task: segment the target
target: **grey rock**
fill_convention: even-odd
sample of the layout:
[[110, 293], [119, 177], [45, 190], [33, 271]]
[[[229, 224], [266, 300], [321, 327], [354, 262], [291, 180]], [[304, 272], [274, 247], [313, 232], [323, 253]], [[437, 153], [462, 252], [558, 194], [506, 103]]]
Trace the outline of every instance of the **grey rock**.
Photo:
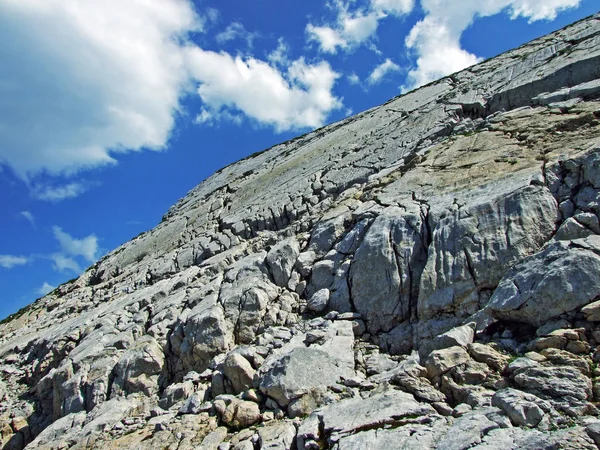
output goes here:
[[260, 420], [261, 416], [259, 407], [256, 403], [242, 400], [229, 396], [220, 396], [215, 400], [214, 405], [215, 409], [221, 421], [227, 426], [238, 429], [247, 427], [256, 423]]
[[[1, 447], [7, 438], [20, 447], [33, 438], [32, 447], [226, 448], [227, 429], [217, 427], [218, 417], [231, 428], [288, 422], [285, 416], [296, 415], [299, 448], [389, 448], [395, 445], [411, 448], [593, 448], [594, 442], [583, 426], [596, 411], [590, 377], [598, 375], [588, 357], [600, 334], [593, 323], [597, 317], [600, 197], [600, 140], [597, 136], [600, 16], [596, 15], [553, 34], [394, 99], [382, 105], [278, 145], [226, 167], [204, 181], [173, 206], [157, 226], [112, 251], [80, 275], [0, 324], [0, 397]], [[511, 385], [548, 402], [575, 423], [559, 423], [537, 400], [501, 401], [516, 423], [534, 423], [537, 418], [518, 407], [530, 401], [545, 412], [536, 430], [514, 427], [502, 409], [489, 406], [495, 393]], [[461, 349], [452, 357], [431, 360], [429, 379], [424, 358], [377, 358], [387, 364], [373, 364], [368, 354], [410, 355], [415, 348], [427, 357], [430, 342]], [[506, 355], [451, 334], [475, 320], [481, 341], [519, 355], [533, 347], [540, 350], [507, 364]], [[326, 309], [341, 312], [306, 322], [307, 299], [324, 287], [330, 291]], [[511, 334], [501, 329], [507, 320], [539, 328], [533, 344], [528, 341], [530, 326]], [[232, 446], [258, 447], [259, 432], [250, 432]], [[458, 418], [450, 418], [447, 402], [473, 407]], [[146, 421], [159, 401], [169, 410]], [[270, 396], [257, 393], [260, 384], [287, 406], [283, 408]], [[226, 356], [239, 361], [225, 371]], [[499, 336], [488, 336], [497, 325]]]
[[330, 436], [331, 442], [335, 442], [345, 436], [352, 434], [356, 431], [366, 429], [373, 426], [381, 426], [385, 424], [394, 424], [406, 417], [423, 416], [436, 413], [431, 406], [418, 403], [412, 395], [400, 391], [390, 390], [383, 393], [373, 395], [365, 399], [348, 399], [322, 408], [316, 411], [306, 420], [299, 427], [297, 435], [297, 444], [299, 448], [303, 448], [304, 442], [308, 439], [319, 439], [325, 436], [320, 436], [319, 423], [322, 423], [322, 431]]
[[219, 445], [226, 437], [228, 432], [227, 428], [223, 427], [218, 427], [213, 431], [207, 434], [202, 441], [200, 448], [203, 450], [216, 449]]
[[438, 376], [461, 364], [468, 362], [470, 358], [469, 355], [465, 349], [459, 346], [455, 346], [444, 349], [434, 351], [430, 353], [426, 361], [425, 365], [427, 369], [428, 375], [431, 378]]
[[540, 399], [534, 395], [525, 393], [514, 389], [505, 389], [497, 392], [492, 398], [492, 405], [500, 408], [508, 415], [515, 426], [536, 427], [542, 420], [546, 414], [551, 408], [550, 404]]
[[419, 353], [424, 360], [431, 351], [436, 350], [443, 349], [456, 346], [460, 346], [466, 349], [468, 345], [473, 342], [475, 335], [475, 323], [470, 323], [452, 329], [444, 333], [437, 336], [431, 341], [421, 344], [419, 348]]
[[488, 307], [496, 317], [508, 320], [522, 321], [538, 326], [551, 319], [589, 303], [600, 294], [600, 279], [596, 276], [600, 271], [600, 236], [593, 235], [583, 239], [558, 242], [550, 245], [539, 253], [528, 258], [507, 273], [490, 300]]
[[187, 414], [198, 414], [202, 412], [206, 412], [211, 411], [213, 407], [212, 403], [204, 401], [204, 393], [199, 394], [194, 394], [189, 397], [179, 409], [178, 414], [182, 415]]
[[568, 367], [543, 367], [542, 366], [525, 368], [519, 371], [514, 377], [515, 383], [520, 389], [550, 397], [559, 398], [563, 396], [570, 396], [580, 400], [586, 400], [591, 396], [592, 388], [591, 380], [585, 376], [576, 368]]
[[437, 449], [444, 450], [464, 450], [475, 447], [482, 442], [484, 436], [493, 430], [500, 427], [497, 423], [489, 419], [485, 415], [478, 411], [474, 411], [464, 415], [456, 420], [446, 432], [444, 436], [437, 444]]
[[112, 387], [112, 394], [115, 395], [142, 392], [148, 395], [152, 395], [158, 391], [158, 377], [163, 370], [165, 363], [165, 357], [162, 349], [155, 339], [149, 336], [145, 336], [131, 348], [125, 352], [117, 364], [114, 369], [115, 377]]
[[278, 242], [267, 254], [266, 260], [275, 283], [279, 286], [286, 287], [290, 278], [292, 270], [300, 252], [299, 243], [293, 238]]
[[590, 438], [593, 440], [596, 445], [600, 445], [600, 422], [592, 422], [585, 427], [585, 429]]
[[254, 377], [256, 372], [248, 360], [239, 354], [233, 353], [228, 355], [223, 364], [223, 372], [225, 376], [231, 384], [234, 394], [238, 394], [252, 387]]
[[261, 392], [273, 398], [282, 406], [287, 406], [290, 401], [308, 392], [313, 388], [321, 386], [330, 386], [340, 381], [341, 377], [353, 375], [353, 369], [340, 360], [334, 359], [323, 350], [313, 347], [308, 348], [297, 347], [277, 360], [271, 369], [259, 376]]
[[491, 368], [497, 371], [503, 371], [507, 364], [508, 363], [509, 357], [500, 353], [489, 346], [479, 343], [473, 343], [469, 345], [468, 350], [469, 354], [475, 361], [487, 364]]
[[259, 428], [258, 431], [260, 448], [267, 450], [287, 450], [292, 448], [296, 433], [296, 428], [291, 422], [283, 422]]
[[194, 391], [194, 384], [190, 381], [180, 383], [172, 384], [166, 388], [159, 402], [159, 406], [164, 409], [168, 409], [175, 404], [180, 401], [187, 399]]
[[320, 312], [324, 311], [327, 307], [329, 300], [330, 291], [326, 288], [321, 289], [314, 293], [308, 301], [307, 306], [308, 309], [315, 312]]
[[351, 450], [355, 449], [376, 450], [383, 450], [395, 448], [426, 450], [434, 448], [443, 428], [439, 425], [446, 425], [440, 420], [435, 420], [432, 424], [426, 425], [422, 425], [417, 423], [390, 429], [379, 429], [364, 431], [358, 433], [343, 437], [331, 448], [338, 450]]
[[411, 313], [410, 304], [415, 300], [416, 292], [409, 287], [416, 284], [419, 270], [425, 263], [426, 258], [425, 241], [421, 228], [424, 227], [419, 206], [412, 203], [410, 211], [404, 211], [399, 208], [391, 207], [386, 209], [375, 220], [365, 235], [362, 243], [355, 254], [350, 271], [353, 304], [365, 320], [369, 333], [387, 332], [402, 321], [409, 318]]

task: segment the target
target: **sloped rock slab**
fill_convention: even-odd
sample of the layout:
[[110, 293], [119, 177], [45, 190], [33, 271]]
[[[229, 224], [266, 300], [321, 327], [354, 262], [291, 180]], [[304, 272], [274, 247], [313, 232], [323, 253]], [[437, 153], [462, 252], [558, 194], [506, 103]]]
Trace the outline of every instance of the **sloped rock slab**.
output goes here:
[[390, 390], [383, 393], [379, 393], [365, 399], [357, 398], [345, 400], [338, 403], [327, 406], [316, 411], [300, 426], [297, 436], [297, 442], [298, 448], [303, 449], [308, 441], [327, 441], [330, 445], [340, 442], [341, 448], [347, 448], [351, 441], [341, 444], [341, 440], [346, 436], [364, 431], [383, 428], [387, 425], [399, 425], [412, 422], [417, 424], [422, 421], [427, 421], [428, 417], [437, 415], [435, 411], [431, 406], [417, 402], [411, 394], [395, 390]]

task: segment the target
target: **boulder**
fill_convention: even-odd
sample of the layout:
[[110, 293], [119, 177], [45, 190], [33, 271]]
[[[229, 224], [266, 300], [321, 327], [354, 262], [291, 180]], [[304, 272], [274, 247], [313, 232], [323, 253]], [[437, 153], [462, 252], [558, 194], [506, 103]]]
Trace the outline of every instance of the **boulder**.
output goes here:
[[239, 354], [235, 353], [230, 353], [223, 363], [222, 369], [225, 376], [230, 383], [234, 394], [238, 394], [253, 387], [252, 386], [253, 380], [256, 372], [248, 360]]
[[493, 430], [501, 427], [494, 421], [489, 419], [483, 412], [478, 410], [467, 413], [458, 418], [446, 432], [442, 439], [438, 443], [436, 448], [447, 450], [466, 450], [481, 444], [484, 436]]
[[327, 307], [329, 300], [330, 292], [328, 288], [323, 288], [314, 293], [308, 301], [307, 308], [311, 311], [316, 312], [320, 312], [324, 311]]
[[552, 366], [548, 367], [542, 366], [536, 366], [534, 367], [528, 367], [520, 370], [514, 376], [514, 381], [517, 387], [523, 390], [552, 398], [560, 398], [564, 396], [568, 396], [573, 397], [579, 400], [585, 400], [591, 397], [592, 389], [592, 384], [590, 379], [584, 375], [576, 368], [563, 366], [559, 367]]
[[175, 404], [180, 401], [187, 399], [194, 391], [194, 385], [190, 380], [185, 382], [172, 384], [166, 388], [159, 402], [159, 406], [163, 409], [168, 409]]
[[428, 376], [431, 378], [441, 375], [453, 368], [461, 364], [468, 362], [470, 358], [469, 355], [465, 349], [459, 346], [455, 346], [444, 349], [436, 350], [430, 353], [426, 361], [425, 366], [427, 369]]
[[503, 371], [509, 361], [509, 357], [501, 353], [487, 345], [479, 343], [473, 343], [469, 345], [468, 350], [469, 354], [475, 361], [487, 364], [491, 369], [498, 371]]
[[419, 204], [407, 204], [408, 211], [395, 207], [386, 208], [375, 220], [365, 235], [363, 241], [354, 256], [349, 275], [352, 289], [352, 303], [365, 321], [368, 331], [372, 334], [389, 331], [411, 315], [410, 306], [412, 302], [416, 303], [416, 289], [410, 288], [417, 285], [420, 272], [426, 261], [425, 237], [420, 228], [424, 228]]
[[331, 386], [339, 382], [342, 377], [351, 377], [354, 371], [341, 361], [331, 357], [328, 353], [318, 348], [312, 347], [297, 347], [277, 360], [270, 369], [260, 375], [259, 382], [261, 392], [276, 400], [282, 406], [286, 406], [293, 400], [308, 392], [312, 389], [321, 386]]
[[297, 447], [303, 449], [307, 440], [318, 440], [329, 436], [330, 442], [336, 442], [342, 437], [351, 435], [361, 430], [388, 425], [401, 424], [405, 418], [418, 417], [437, 414], [430, 405], [418, 403], [411, 394], [395, 390], [388, 390], [363, 399], [359, 398], [347, 399], [321, 408], [313, 413], [299, 427], [297, 435]]
[[226, 425], [233, 428], [238, 429], [247, 427], [256, 423], [260, 420], [261, 416], [259, 406], [253, 402], [241, 400], [232, 396], [223, 395], [218, 397], [215, 401], [214, 404], [215, 409], [221, 421]]
[[296, 428], [291, 422], [283, 422], [258, 428], [258, 435], [259, 437], [258, 442], [261, 450], [287, 450], [292, 448], [296, 434]]
[[518, 321], [540, 326], [549, 320], [588, 304], [600, 295], [600, 236], [593, 235], [583, 239], [556, 242], [518, 264], [504, 276], [488, 303], [487, 307], [495, 317], [506, 320]]
[[275, 284], [281, 287], [286, 287], [290, 278], [292, 270], [300, 253], [299, 244], [295, 238], [291, 238], [279, 242], [272, 247], [267, 254], [266, 261]]
[[474, 341], [475, 333], [475, 323], [470, 323], [452, 329], [435, 337], [433, 340], [420, 344], [419, 349], [419, 353], [422, 359], [425, 359], [431, 351], [436, 350], [443, 349], [455, 346], [460, 346], [465, 348]]
[[584, 315], [587, 321], [596, 322], [600, 322], [600, 299], [587, 305], [582, 308], [581, 311]]
[[500, 408], [508, 415], [515, 426], [519, 426], [534, 427], [538, 426], [544, 417], [552, 408], [550, 404], [534, 395], [525, 393], [521, 391], [509, 388], [498, 391], [492, 398], [492, 405]]
[[142, 338], [132, 347], [124, 352], [114, 369], [114, 381], [112, 385], [112, 395], [118, 395], [141, 392], [147, 395], [152, 395], [158, 392], [158, 377], [162, 373], [165, 363], [165, 356], [161, 347], [153, 337], [147, 335]]

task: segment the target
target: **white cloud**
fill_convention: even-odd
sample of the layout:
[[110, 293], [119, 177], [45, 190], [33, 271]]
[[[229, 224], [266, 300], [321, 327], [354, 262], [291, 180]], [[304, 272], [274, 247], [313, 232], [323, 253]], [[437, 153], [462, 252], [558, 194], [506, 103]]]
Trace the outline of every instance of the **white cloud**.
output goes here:
[[413, 10], [414, 6], [414, 0], [371, 0], [372, 8], [375, 10], [382, 11], [389, 14], [393, 15], [400, 16], [408, 14]]
[[213, 111], [203, 108], [200, 114], [197, 115], [195, 119], [195, 123], [201, 125], [215, 125], [221, 122], [229, 122], [234, 124], [239, 125], [243, 122], [243, 116], [238, 114], [234, 114], [227, 110], [228, 109], [223, 109], [219, 111]]
[[64, 185], [58, 185], [52, 186], [41, 184], [36, 184], [32, 186], [31, 193], [32, 196], [37, 199], [52, 202], [58, 202], [67, 199], [76, 197], [87, 191], [88, 187], [81, 183], [74, 182]]
[[348, 82], [353, 85], [361, 85], [361, 81], [359, 77], [356, 73], [353, 73], [347, 76], [347, 78]]
[[52, 0], [5, 0], [0, 3], [0, 40], [11, 44], [0, 46], [0, 58], [4, 67], [0, 79], [0, 118], [0, 160], [12, 167], [16, 174], [24, 179], [44, 170], [51, 174], [74, 171], [114, 163], [113, 154], [127, 150], [162, 149], [168, 141], [179, 99], [189, 80], [183, 62], [184, 37], [191, 31], [201, 29], [202, 23], [188, 0], [80, 0], [76, 1]]
[[367, 79], [368, 84], [372, 85], [381, 82], [385, 76], [391, 73], [400, 71], [402, 69], [398, 65], [388, 58], [381, 64], [375, 67]]
[[44, 282], [42, 286], [37, 289], [36, 288], [36, 293], [39, 295], [43, 296], [54, 290], [56, 287], [49, 284], [50, 283]]
[[196, 48], [191, 48], [188, 55], [191, 71], [200, 84], [197, 91], [204, 104], [204, 110], [196, 120], [203, 122], [216, 119], [221, 115], [236, 115], [240, 112], [262, 124], [272, 125], [277, 131], [321, 126], [331, 111], [341, 107], [341, 101], [332, 94], [332, 88], [339, 75], [333, 71], [328, 63], [308, 64], [302, 59], [292, 62], [286, 72], [281, 71], [265, 62], [252, 57], [247, 58], [235, 57], [223, 52], [217, 53]]
[[248, 47], [252, 47], [254, 39], [259, 38], [259, 34], [255, 32], [250, 32], [246, 30], [242, 23], [237, 22], [233, 22], [227, 26], [225, 30], [221, 32], [216, 35], [216, 39], [219, 44], [223, 44], [237, 39], [239, 39], [247, 42]]
[[368, 11], [358, 10], [350, 12], [348, 6], [341, 1], [337, 1], [336, 5], [339, 10], [337, 16], [336, 23], [331, 25], [317, 26], [309, 23], [305, 29], [309, 37], [309, 41], [316, 41], [319, 45], [322, 51], [329, 53], [336, 53], [338, 48], [345, 50], [349, 50], [354, 48], [373, 37], [377, 31], [379, 19], [385, 16], [381, 11]]
[[268, 55], [267, 59], [272, 65], [280, 67], [281, 66], [285, 66], [289, 64], [289, 53], [290, 49], [288, 45], [283, 38], [278, 38], [278, 45], [275, 50]]
[[94, 262], [96, 260], [96, 256], [98, 249], [97, 237], [93, 234], [81, 239], [77, 239], [65, 232], [58, 226], [53, 226], [54, 237], [59, 241], [63, 253], [72, 256], [81, 256], [90, 262]]
[[346, 51], [352, 50], [362, 44], [370, 41], [376, 34], [380, 21], [389, 15], [402, 16], [411, 12], [414, 7], [414, 0], [371, 0], [365, 8], [360, 7], [353, 10], [349, 7], [354, 5], [354, 0], [335, 0], [327, 5], [336, 11], [337, 16], [334, 23], [320, 26], [309, 23], [306, 28], [309, 41], [316, 41], [319, 45], [321, 50], [328, 53], [336, 53], [339, 48]]
[[[48, 176], [63, 175], [70, 177], [80, 171], [116, 163], [118, 154], [129, 151], [162, 150], [167, 146], [184, 96], [193, 95], [197, 86], [207, 109], [217, 116], [222, 108], [234, 108], [233, 115], [245, 114], [257, 122], [275, 127], [278, 131], [323, 125], [328, 116], [341, 102], [331, 94], [336, 75], [326, 63], [307, 64], [295, 61], [296, 72], [274, 61], [270, 64], [252, 57], [243, 60], [226, 54], [205, 51], [190, 40], [193, 34], [218, 21], [218, 11], [208, 8], [201, 12], [195, 11], [192, 0], [0, 0], [0, 40], [11, 45], [0, 45], [2, 68], [0, 75], [0, 166], [9, 166], [19, 178], [26, 180], [36, 198], [53, 201], [80, 195], [87, 186], [70, 178], [62, 185], [48, 184]], [[199, 61], [217, 63], [217, 68], [199, 68]], [[270, 81], [275, 83], [275, 89], [265, 88]], [[198, 110], [182, 116], [196, 116]]]
[[5, 255], [0, 255], [0, 267], [10, 269], [14, 267], [27, 264], [29, 262], [29, 258], [23, 256]]
[[406, 45], [417, 55], [416, 67], [409, 71], [407, 82], [403, 89], [405, 91], [418, 87], [441, 77], [463, 69], [480, 61], [482, 59], [461, 48], [460, 39], [463, 32], [477, 17], [485, 17], [508, 11], [513, 19], [521, 16], [531, 21], [554, 19], [560, 11], [578, 6], [581, 0], [485, 0], [465, 0], [458, 2], [451, 0], [420, 0], [426, 17], [417, 23], [406, 38]]
[[212, 24], [216, 23], [219, 19], [220, 14], [218, 10], [210, 7], [205, 10], [206, 17], [209, 23]]
[[34, 215], [29, 211], [22, 211], [18, 214], [27, 220], [34, 228], [36, 227]]
[[78, 263], [74, 259], [67, 256], [61, 253], [54, 253], [50, 257], [54, 264], [54, 268], [56, 271], [63, 272], [69, 270], [77, 274], [81, 273], [82, 270]]

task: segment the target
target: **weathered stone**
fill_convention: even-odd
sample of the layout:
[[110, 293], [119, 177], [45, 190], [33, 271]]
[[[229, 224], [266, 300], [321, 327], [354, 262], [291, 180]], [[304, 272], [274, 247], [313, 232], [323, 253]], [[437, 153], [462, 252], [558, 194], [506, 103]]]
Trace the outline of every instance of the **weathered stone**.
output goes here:
[[168, 409], [175, 404], [180, 401], [187, 399], [194, 391], [194, 386], [192, 382], [186, 381], [187, 382], [173, 384], [167, 387], [163, 393], [161, 400], [159, 402], [159, 406], [164, 409]]
[[586, 320], [596, 322], [600, 322], [600, 300], [591, 303], [583, 307], [581, 311], [585, 316]]
[[[594, 448], [590, 417], [599, 414], [590, 400], [600, 400], [599, 349], [589, 359], [590, 345], [598, 345], [600, 233], [599, 45], [600, 16], [596, 15], [545, 38], [394, 99], [385, 104], [231, 164], [201, 183], [167, 212], [159, 225], [106, 255], [78, 277], [0, 323], [0, 447], [9, 448], [211, 448], [288, 448], [297, 425], [299, 448], [466, 448], [488, 449]], [[328, 289], [328, 300], [310, 301], [322, 289]], [[473, 343], [471, 321], [477, 323], [479, 343]], [[540, 350], [509, 362], [530, 348]], [[309, 318], [332, 309], [325, 318]]]
[[[423, 416], [430, 414], [435, 414], [435, 410], [428, 405], [420, 404], [414, 400], [412, 395], [397, 390], [390, 390], [383, 393], [373, 395], [365, 399], [358, 398], [345, 400], [322, 408], [316, 411], [298, 428], [297, 441], [298, 448], [304, 448], [307, 440], [316, 440], [326, 437], [319, 434], [323, 432], [330, 436], [330, 441], [335, 442], [342, 437], [373, 426], [380, 426], [386, 424], [392, 425], [406, 417]], [[320, 431], [319, 422], [323, 424]]]
[[540, 399], [534, 395], [525, 393], [514, 389], [504, 389], [496, 393], [492, 398], [492, 405], [500, 408], [508, 415], [515, 426], [535, 427], [541, 422], [545, 415], [551, 408], [550, 404]]
[[418, 281], [418, 268], [424, 265], [426, 258], [424, 236], [420, 233], [423, 226], [419, 205], [413, 204], [408, 212], [395, 207], [386, 208], [375, 220], [365, 235], [362, 243], [355, 254], [350, 273], [350, 280], [352, 288], [352, 300], [357, 311], [364, 317], [369, 333], [387, 332], [404, 320], [410, 317], [410, 304], [416, 300], [416, 291], [412, 291], [410, 286], [415, 286]]
[[528, 391], [551, 397], [571, 396], [580, 400], [586, 400], [591, 396], [592, 390], [591, 380], [585, 376], [576, 368], [564, 367], [530, 367], [520, 370], [514, 377], [515, 384], [522, 390]]
[[497, 423], [489, 419], [479, 411], [468, 413], [457, 419], [447, 431], [441, 441], [437, 443], [437, 448], [441, 449], [456, 450], [465, 450], [476, 446], [481, 443], [484, 436], [493, 430], [500, 427]]
[[271, 274], [275, 283], [279, 286], [286, 287], [290, 278], [292, 270], [300, 252], [298, 241], [292, 238], [278, 242], [267, 254], [266, 259]]
[[165, 362], [164, 354], [159, 344], [151, 336], [146, 336], [136, 343], [135, 346], [126, 351], [121, 358], [114, 369], [115, 377], [112, 387], [113, 396], [125, 393], [143, 392], [147, 395], [152, 395], [158, 391], [158, 377], [162, 372]]
[[508, 272], [495, 291], [488, 305], [493, 314], [501, 319], [522, 321], [538, 326], [553, 318], [587, 304], [600, 295], [600, 278], [596, 276], [600, 271], [600, 236], [593, 235], [583, 239], [557, 242], [547, 247], [539, 253], [528, 258]]
[[469, 354], [475, 361], [487, 364], [491, 368], [497, 371], [503, 371], [507, 364], [509, 359], [510, 358], [495, 350], [490, 346], [479, 343], [473, 343], [469, 345], [468, 350]]
[[426, 366], [429, 378], [432, 378], [441, 375], [454, 367], [469, 361], [469, 355], [463, 347], [456, 346], [431, 352], [426, 361]]
[[291, 423], [285, 422], [266, 426], [258, 429], [259, 443], [261, 449], [270, 450], [287, 450], [292, 448], [296, 433], [296, 427]]
[[308, 301], [307, 306], [308, 309], [315, 312], [320, 312], [324, 311], [327, 307], [329, 300], [330, 291], [326, 288], [321, 289], [314, 293]]
[[239, 354], [233, 353], [228, 355], [223, 364], [223, 372], [225, 376], [229, 381], [233, 389], [233, 393], [237, 394], [251, 388], [253, 384], [253, 379], [256, 372], [248, 360]]
[[321, 386], [330, 386], [340, 381], [341, 377], [352, 375], [353, 370], [339, 360], [334, 359], [325, 351], [312, 347], [308, 348], [297, 347], [277, 360], [271, 369], [260, 375], [260, 391], [273, 398], [282, 406], [287, 406], [291, 400], [299, 397], [308, 392], [313, 388]]
[[244, 428], [254, 424], [260, 420], [261, 416], [259, 407], [256, 403], [247, 401], [240, 400], [234, 397], [228, 396], [220, 396], [214, 403], [214, 407], [222, 422], [226, 425], [235, 428]]

